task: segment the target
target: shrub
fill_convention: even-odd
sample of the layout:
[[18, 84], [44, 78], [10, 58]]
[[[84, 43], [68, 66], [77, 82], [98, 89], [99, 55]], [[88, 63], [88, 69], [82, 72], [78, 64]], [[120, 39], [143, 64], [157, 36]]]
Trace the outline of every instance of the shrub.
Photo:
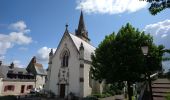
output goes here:
[[105, 96], [103, 97], [108, 97], [113, 96], [111, 94], [107, 93], [103, 94]]
[[50, 91], [45, 91], [43, 92], [38, 94], [39, 96], [44, 97], [51, 98], [55, 98], [55, 96], [56, 96], [54, 92]]
[[94, 96], [88, 96], [84, 98], [82, 99], [84, 100], [98, 100], [98, 98]]
[[108, 93], [98, 94], [100, 93], [96, 94], [92, 94], [92, 97], [101, 98], [103, 98], [111, 96], [112, 95]]
[[10, 95], [6, 96], [2, 96], [1, 95], [0, 100], [17, 100], [16, 96]]
[[92, 97], [100, 98], [101, 96], [101, 94], [97, 93], [99, 94], [92, 94]]
[[107, 93], [111, 95], [120, 94], [122, 94], [123, 90], [123, 87], [126, 85], [122, 82], [116, 82], [113, 84], [109, 84], [106, 86], [105, 93], [103, 94]]
[[165, 98], [167, 99], [165, 100], [170, 100], [170, 93], [168, 93]]
[[51, 98], [55, 98], [55, 93], [51, 91], [49, 93]]
[[79, 100], [79, 96], [78, 98], [73, 92], [70, 92], [68, 96], [69, 99], [74, 100]]

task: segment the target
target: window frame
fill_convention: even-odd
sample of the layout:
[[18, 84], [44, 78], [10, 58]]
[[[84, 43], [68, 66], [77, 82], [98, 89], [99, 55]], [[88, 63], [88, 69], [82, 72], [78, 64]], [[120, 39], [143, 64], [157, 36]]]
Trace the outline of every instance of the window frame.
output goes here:
[[63, 53], [62, 51], [60, 58], [61, 56], [61, 67], [68, 67], [69, 63], [69, 57], [70, 57], [68, 49], [64, 50], [63, 49]]
[[6, 85], [4, 88], [4, 92], [9, 91], [14, 91], [15, 90], [15, 86], [13, 85]]
[[27, 90], [29, 90], [33, 88], [33, 85], [28, 85], [27, 88]]

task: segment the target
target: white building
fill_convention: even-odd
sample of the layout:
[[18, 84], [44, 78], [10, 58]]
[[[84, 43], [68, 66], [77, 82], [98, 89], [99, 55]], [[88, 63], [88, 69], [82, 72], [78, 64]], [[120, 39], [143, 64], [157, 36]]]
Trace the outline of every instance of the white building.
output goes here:
[[26, 69], [28, 73], [30, 73], [34, 75], [35, 79], [35, 88], [40, 89], [40, 90], [44, 88], [45, 80], [45, 79], [47, 75], [46, 70], [44, 69], [42, 64], [38, 63], [37, 63], [35, 55], [31, 60]]
[[66, 25], [66, 28], [63, 36], [54, 54], [52, 50], [51, 51], [49, 55], [49, 65], [47, 74], [47, 78], [46, 89], [51, 91], [55, 93], [58, 97], [59, 96], [63, 98], [66, 97], [70, 93], [72, 93], [79, 97], [84, 97], [89, 95], [93, 92], [99, 92], [101, 91], [100, 84], [98, 84], [98, 82], [93, 81], [90, 76], [91, 56], [95, 49], [90, 43], [90, 39], [88, 37], [88, 33], [85, 27], [83, 16], [83, 14], [81, 11], [78, 28], [75, 33], [75, 35], [74, 35], [68, 31], [68, 25]]

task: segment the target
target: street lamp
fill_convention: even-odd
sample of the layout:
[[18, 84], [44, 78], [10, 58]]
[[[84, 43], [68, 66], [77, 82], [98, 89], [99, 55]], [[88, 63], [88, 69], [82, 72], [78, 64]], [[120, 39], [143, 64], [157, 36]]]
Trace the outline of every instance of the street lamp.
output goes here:
[[[145, 57], [146, 68], [147, 66], [148, 67], [147, 63], [148, 61], [148, 53], [149, 49], [147, 45], [141, 47], [142, 52]], [[153, 100], [152, 91], [151, 81], [150, 74], [150, 70], [149, 72], [148, 68], [145, 69], [147, 69], [146, 72], [147, 70], [146, 75], [148, 79], [149, 88], [150, 92], [150, 99]]]
[[144, 55], [145, 56], [149, 55], [148, 54], [148, 46], [142, 46], [141, 48], [142, 52]]

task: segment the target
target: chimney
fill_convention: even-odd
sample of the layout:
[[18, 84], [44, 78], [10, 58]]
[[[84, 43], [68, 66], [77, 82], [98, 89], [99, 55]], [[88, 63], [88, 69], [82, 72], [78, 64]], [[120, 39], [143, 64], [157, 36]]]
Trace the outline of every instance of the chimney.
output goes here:
[[36, 58], [35, 55], [32, 59], [32, 63], [36, 63]]
[[0, 67], [2, 65], [2, 61], [0, 61]]
[[14, 63], [12, 62], [10, 66], [8, 67], [12, 69], [13, 67], [14, 69]]

